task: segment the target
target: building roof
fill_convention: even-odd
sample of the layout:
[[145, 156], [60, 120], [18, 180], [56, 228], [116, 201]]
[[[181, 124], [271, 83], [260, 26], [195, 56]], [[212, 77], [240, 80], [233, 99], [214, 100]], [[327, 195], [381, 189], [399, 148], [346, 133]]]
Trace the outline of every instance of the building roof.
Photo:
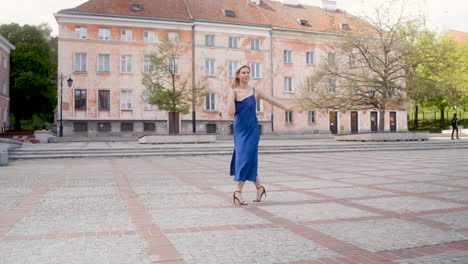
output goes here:
[[[269, 0], [264, 0], [258, 5], [247, 0], [89, 0], [83, 4], [74, 8], [67, 9], [59, 11], [59, 13], [79, 13], [99, 15], [112, 15], [138, 17], [148, 17], [156, 19], [165, 19], [188, 20], [226, 23], [243, 24], [310, 31], [333, 32], [345, 32], [341, 28], [341, 24], [346, 24], [350, 27], [345, 31], [351, 33], [363, 33], [363, 28], [370, 26], [363, 21], [341, 10], [331, 11], [327, 11], [315, 6], [301, 5], [287, 5], [280, 2]], [[130, 4], [141, 4], [142, 11], [131, 11]], [[235, 14], [234, 18], [225, 15], [225, 10], [232, 10]], [[301, 20], [303, 20], [303, 25], [301, 25]]]
[[14, 50], [15, 48], [16, 47], [12, 44], [5, 38], [1, 35], [0, 36], [0, 47], [7, 51], [9, 54], [10, 50]]
[[449, 33], [457, 42], [468, 42], [468, 33], [460, 31], [452, 30], [450, 30]]

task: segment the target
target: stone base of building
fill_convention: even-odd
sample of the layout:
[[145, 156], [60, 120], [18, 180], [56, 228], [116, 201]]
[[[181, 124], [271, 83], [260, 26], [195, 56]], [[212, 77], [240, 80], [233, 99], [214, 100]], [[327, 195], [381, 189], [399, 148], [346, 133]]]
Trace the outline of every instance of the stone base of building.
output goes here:
[[183, 135], [178, 134], [180, 135], [158, 135], [144, 136], [142, 137], [137, 141], [141, 144], [157, 144], [178, 143], [212, 143], [216, 142], [216, 135], [199, 135], [195, 134], [189, 135]]
[[429, 132], [375, 132], [373, 133], [363, 133], [355, 134], [339, 135], [335, 136], [335, 140], [342, 141], [378, 141], [382, 142], [389, 141], [424, 141], [429, 140], [429, 136], [430, 136]]

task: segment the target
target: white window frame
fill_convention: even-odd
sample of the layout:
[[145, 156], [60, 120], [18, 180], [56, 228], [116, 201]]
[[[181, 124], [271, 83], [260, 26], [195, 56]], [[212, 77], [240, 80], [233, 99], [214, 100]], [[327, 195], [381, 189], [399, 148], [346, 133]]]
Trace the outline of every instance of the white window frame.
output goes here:
[[120, 109], [123, 110], [132, 110], [132, 90], [126, 89], [122, 89], [120, 93]]
[[7, 60], [6, 56], [2, 56], [2, 64], [3, 68], [5, 68], [6, 70], [7, 66]]
[[[177, 57], [169, 57], [167, 59], [168, 61], [168, 65], [174, 69], [174, 73], [175, 75], [179, 75], [179, 58]], [[173, 65], [174, 62], [174, 66], [170, 66]]]
[[231, 78], [235, 78], [236, 74], [236, 71], [239, 66], [239, 61], [229, 61], [228, 64], [228, 77]]
[[283, 60], [285, 64], [292, 64], [292, 50], [284, 50], [283, 53]]
[[336, 79], [329, 79], [328, 82], [329, 92], [332, 93], [336, 93]]
[[306, 54], [306, 64], [309, 65], [314, 65], [314, 52], [312, 51], [307, 51]]
[[87, 53], [75, 53], [74, 60], [74, 72], [87, 72]]
[[179, 42], [179, 32], [168, 32], [168, 43], [171, 45], [177, 45]]
[[285, 112], [285, 124], [292, 124], [293, 122], [293, 112]]
[[316, 111], [308, 111], [308, 124], [316, 124]]
[[121, 55], [120, 58], [120, 73], [132, 73], [132, 55]]
[[261, 73], [261, 64], [259, 63], [254, 62], [250, 64], [250, 74], [252, 79], [258, 79], [262, 78]]
[[229, 36], [229, 48], [238, 48], [238, 37], [236, 36]]
[[[110, 54], [98, 54], [97, 65], [97, 72], [102, 73], [110, 73]], [[107, 56], [107, 69], [106, 66], [106, 62], [104, 58], [106, 58]]]
[[75, 29], [75, 35], [77, 39], [87, 39], [87, 27], [81, 26], [77, 26]]
[[124, 41], [132, 41], [133, 39], [133, 31], [130, 29], [121, 29], [121, 40]]
[[110, 29], [108, 28], [99, 28], [98, 31], [98, 39], [101, 40], [110, 40]]
[[258, 113], [262, 113], [264, 111], [264, 107], [262, 106], [264, 106], [263, 101], [262, 99], [258, 99], [257, 101], [256, 99], [256, 112]]
[[154, 43], [155, 41], [155, 33], [154, 31], [146, 30], [143, 32], [143, 36], [144, 42]]
[[205, 110], [208, 111], [215, 111], [216, 109], [216, 94], [211, 92], [205, 96]]
[[327, 55], [328, 64], [333, 66], [334, 65], [336, 64], [336, 56], [334, 52], [329, 52]]
[[293, 92], [292, 83], [292, 77], [286, 76], [284, 78], [284, 92]]
[[216, 64], [215, 59], [205, 59], [205, 76], [216, 76]]
[[152, 73], [155, 71], [154, 67], [151, 62], [150, 57], [151, 59], [151, 55], [144, 55], [143, 58], [143, 73], [147, 74]]
[[208, 47], [214, 47], [215, 45], [215, 35], [211, 34], [206, 34], [205, 37], [205, 46]]
[[153, 111], [157, 110], [157, 109], [156, 105], [150, 104], [147, 102], [145, 96], [142, 97], [143, 105], [143, 110], [148, 111]]
[[251, 44], [251, 50], [260, 50], [260, 40], [258, 38], [254, 38], [250, 40]]

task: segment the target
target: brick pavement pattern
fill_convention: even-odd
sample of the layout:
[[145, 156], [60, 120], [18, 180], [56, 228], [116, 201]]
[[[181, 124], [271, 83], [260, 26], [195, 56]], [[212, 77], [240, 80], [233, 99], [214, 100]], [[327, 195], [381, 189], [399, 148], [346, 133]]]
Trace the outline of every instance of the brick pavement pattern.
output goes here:
[[[468, 149], [449, 150], [399, 151], [260, 155], [258, 169], [268, 193], [265, 201], [244, 206], [233, 206], [232, 201], [234, 183], [228, 173], [230, 156], [186, 156], [129, 158], [17, 160], [0, 169], [0, 263], [16, 264], [23, 263], [130, 263], [331, 263], [340, 264], [405, 263], [409, 264], [468, 263]], [[255, 198], [255, 191], [252, 184], [246, 184], [244, 196], [248, 202]]]

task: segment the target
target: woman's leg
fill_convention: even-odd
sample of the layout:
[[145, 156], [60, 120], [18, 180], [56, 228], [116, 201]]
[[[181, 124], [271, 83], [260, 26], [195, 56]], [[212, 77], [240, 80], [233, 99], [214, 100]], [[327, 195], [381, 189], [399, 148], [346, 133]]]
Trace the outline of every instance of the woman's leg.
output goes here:
[[245, 183], [245, 181], [237, 181], [236, 191], [234, 193], [234, 197], [238, 199], [239, 203], [242, 204], [247, 205], [247, 203], [244, 203], [245, 199], [244, 201], [242, 194], [243, 187]]

